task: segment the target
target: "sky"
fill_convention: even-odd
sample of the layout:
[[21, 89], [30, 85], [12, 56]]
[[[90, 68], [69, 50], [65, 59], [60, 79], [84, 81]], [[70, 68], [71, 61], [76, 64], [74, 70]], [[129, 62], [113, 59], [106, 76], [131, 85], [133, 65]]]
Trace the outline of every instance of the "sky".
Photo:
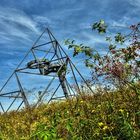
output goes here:
[[[44, 29], [46, 26], [50, 29], [61, 44], [65, 47], [63, 42], [67, 39], [74, 39], [85, 44], [87, 44], [95, 48], [99, 49], [98, 46], [104, 46], [105, 41], [96, 34], [91, 31], [91, 24], [103, 18], [107, 23], [109, 25], [113, 27], [112, 34], [116, 27], [117, 26], [124, 28], [130, 26], [131, 24], [135, 24], [139, 22], [140, 16], [140, 0], [79, 0], [17, 0], [0, 0], [0, 88], [6, 80], [22, 59], [26, 53], [31, 47], [34, 42]], [[101, 53], [105, 49], [100, 48]]]

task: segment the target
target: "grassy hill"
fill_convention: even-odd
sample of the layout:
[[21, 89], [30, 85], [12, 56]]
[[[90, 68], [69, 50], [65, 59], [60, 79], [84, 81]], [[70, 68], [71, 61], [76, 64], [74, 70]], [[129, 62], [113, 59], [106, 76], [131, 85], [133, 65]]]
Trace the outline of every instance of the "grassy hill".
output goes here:
[[3, 140], [64, 140], [140, 140], [140, 101], [139, 96], [133, 91], [129, 89], [124, 88], [124, 89], [109, 93], [105, 91], [102, 91], [103, 94], [88, 95], [88, 93], [84, 93], [80, 96], [74, 99], [54, 102], [49, 105], [44, 104], [35, 109], [36, 110], [30, 109], [24, 109], [18, 112], [13, 111], [6, 114], [0, 114], [0, 139]]

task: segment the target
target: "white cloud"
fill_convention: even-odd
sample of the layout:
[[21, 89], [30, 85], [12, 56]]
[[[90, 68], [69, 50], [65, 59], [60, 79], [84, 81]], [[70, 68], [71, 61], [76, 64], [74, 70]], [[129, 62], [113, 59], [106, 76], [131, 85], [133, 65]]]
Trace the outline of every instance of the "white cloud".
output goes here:
[[27, 28], [37, 33], [38, 33], [38, 31], [36, 27], [37, 26], [35, 22], [28, 16], [22, 11], [16, 9], [8, 8], [0, 8], [0, 15], [1, 21], [7, 21], [16, 23], [26, 27]]
[[140, 7], [140, 0], [128, 0], [129, 3], [134, 6], [139, 7]]
[[127, 27], [128, 29], [128, 23], [130, 20], [130, 18], [129, 18], [125, 16], [123, 17], [118, 21], [114, 21], [116, 20], [112, 21], [111, 26], [118, 27]]
[[[37, 27], [37, 22], [36, 22], [27, 15], [22, 11], [16, 9], [10, 8], [4, 8], [0, 7], [0, 25], [2, 29], [0, 32], [0, 35], [3, 39], [2, 43], [3, 42], [9, 40], [10, 40], [11, 36], [17, 37], [21, 39], [23, 39], [27, 41], [31, 41], [28, 32], [32, 32], [38, 35], [39, 33], [40, 35], [40, 32], [38, 28]], [[22, 27], [26, 29], [27, 29], [27, 31], [23, 30]]]
[[83, 37], [86, 37], [88, 42], [88, 43], [93, 45], [97, 43], [106, 43], [104, 36], [101, 36], [97, 35], [84, 32], [82, 33]]
[[51, 20], [48, 18], [44, 16], [34, 15], [33, 18], [36, 22], [47, 23], [51, 23]]
[[41, 27], [45, 28], [48, 27], [51, 28], [48, 26], [52, 24], [52, 23], [51, 19], [47, 18], [49, 17], [37, 15], [34, 15], [32, 16], [34, 21], [37, 23], [38, 23], [38, 26], [40, 23]]

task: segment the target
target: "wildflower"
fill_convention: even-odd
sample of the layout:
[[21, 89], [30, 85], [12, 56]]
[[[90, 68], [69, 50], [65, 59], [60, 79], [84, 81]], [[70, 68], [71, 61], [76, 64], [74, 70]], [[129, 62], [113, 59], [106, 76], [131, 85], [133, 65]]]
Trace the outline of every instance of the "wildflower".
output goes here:
[[129, 117], [129, 113], [128, 112], [126, 113], [127, 117]]
[[108, 126], [104, 126], [103, 129], [104, 131], [108, 129]]
[[35, 123], [31, 124], [31, 129], [34, 130], [36, 129], [38, 123], [37, 122], [33, 122]]
[[104, 125], [103, 122], [99, 122], [98, 124], [100, 127]]
[[94, 109], [90, 112], [94, 113], [96, 111]]
[[119, 109], [119, 110], [122, 114], [124, 111], [123, 109]]
[[83, 103], [85, 101], [81, 100], [80, 103]]

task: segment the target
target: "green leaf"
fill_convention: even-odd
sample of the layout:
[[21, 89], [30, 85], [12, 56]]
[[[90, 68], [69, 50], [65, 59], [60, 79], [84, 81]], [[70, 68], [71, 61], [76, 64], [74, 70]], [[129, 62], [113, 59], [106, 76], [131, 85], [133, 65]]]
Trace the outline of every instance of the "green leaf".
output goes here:
[[70, 39], [68, 39], [64, 41], [65, 45], [69, 45], [70, 43]]
[[97, 22], [92, 25], [92, 30], [94, 30], [98, 27], [98, 23]]
[[107, 26], [104, 21], [105, 20], [100, 20], [100, 21], [93, 24], [92, 26], [92, 30], [96, 30], [100, 33], [106, 33], [106, 30]]
[[93, 57], [95, 60], [99, 60], [100, 58], [100, 57], [99, 53], [97, 53], [93, 55]]
[[72, 42], [72, 45], [75, 41], [76, 40], [72, 40], [71, 44]]
[[91, 57], [93, 53], [91, 48], [87, 47], [84, 47], [86, 48], [82, 51], [85, 52], [85, 55]]
[[110, 37], [106, 37], [106, 41], [107, 41], [111, 42], [112, 40], [112, 38]]
[[86, 67], [91, 68], [95, 67], [94, 66], [93, 63], [91, 63], [87, 60], [85, 60], [85, 63]]
[[73, 45], [69, 45], [68, 48], [68, 49], [73, 48]]
[[125, 40], [125, 38], [121, 33], [117, 33], [117, 35], [115, 37], [115, 41], [121, 44], [123, 44]]
[[110, 44], [109, 46], [109, 50], [115, 49], [116, 47], [116, 45], [114, 45]]

